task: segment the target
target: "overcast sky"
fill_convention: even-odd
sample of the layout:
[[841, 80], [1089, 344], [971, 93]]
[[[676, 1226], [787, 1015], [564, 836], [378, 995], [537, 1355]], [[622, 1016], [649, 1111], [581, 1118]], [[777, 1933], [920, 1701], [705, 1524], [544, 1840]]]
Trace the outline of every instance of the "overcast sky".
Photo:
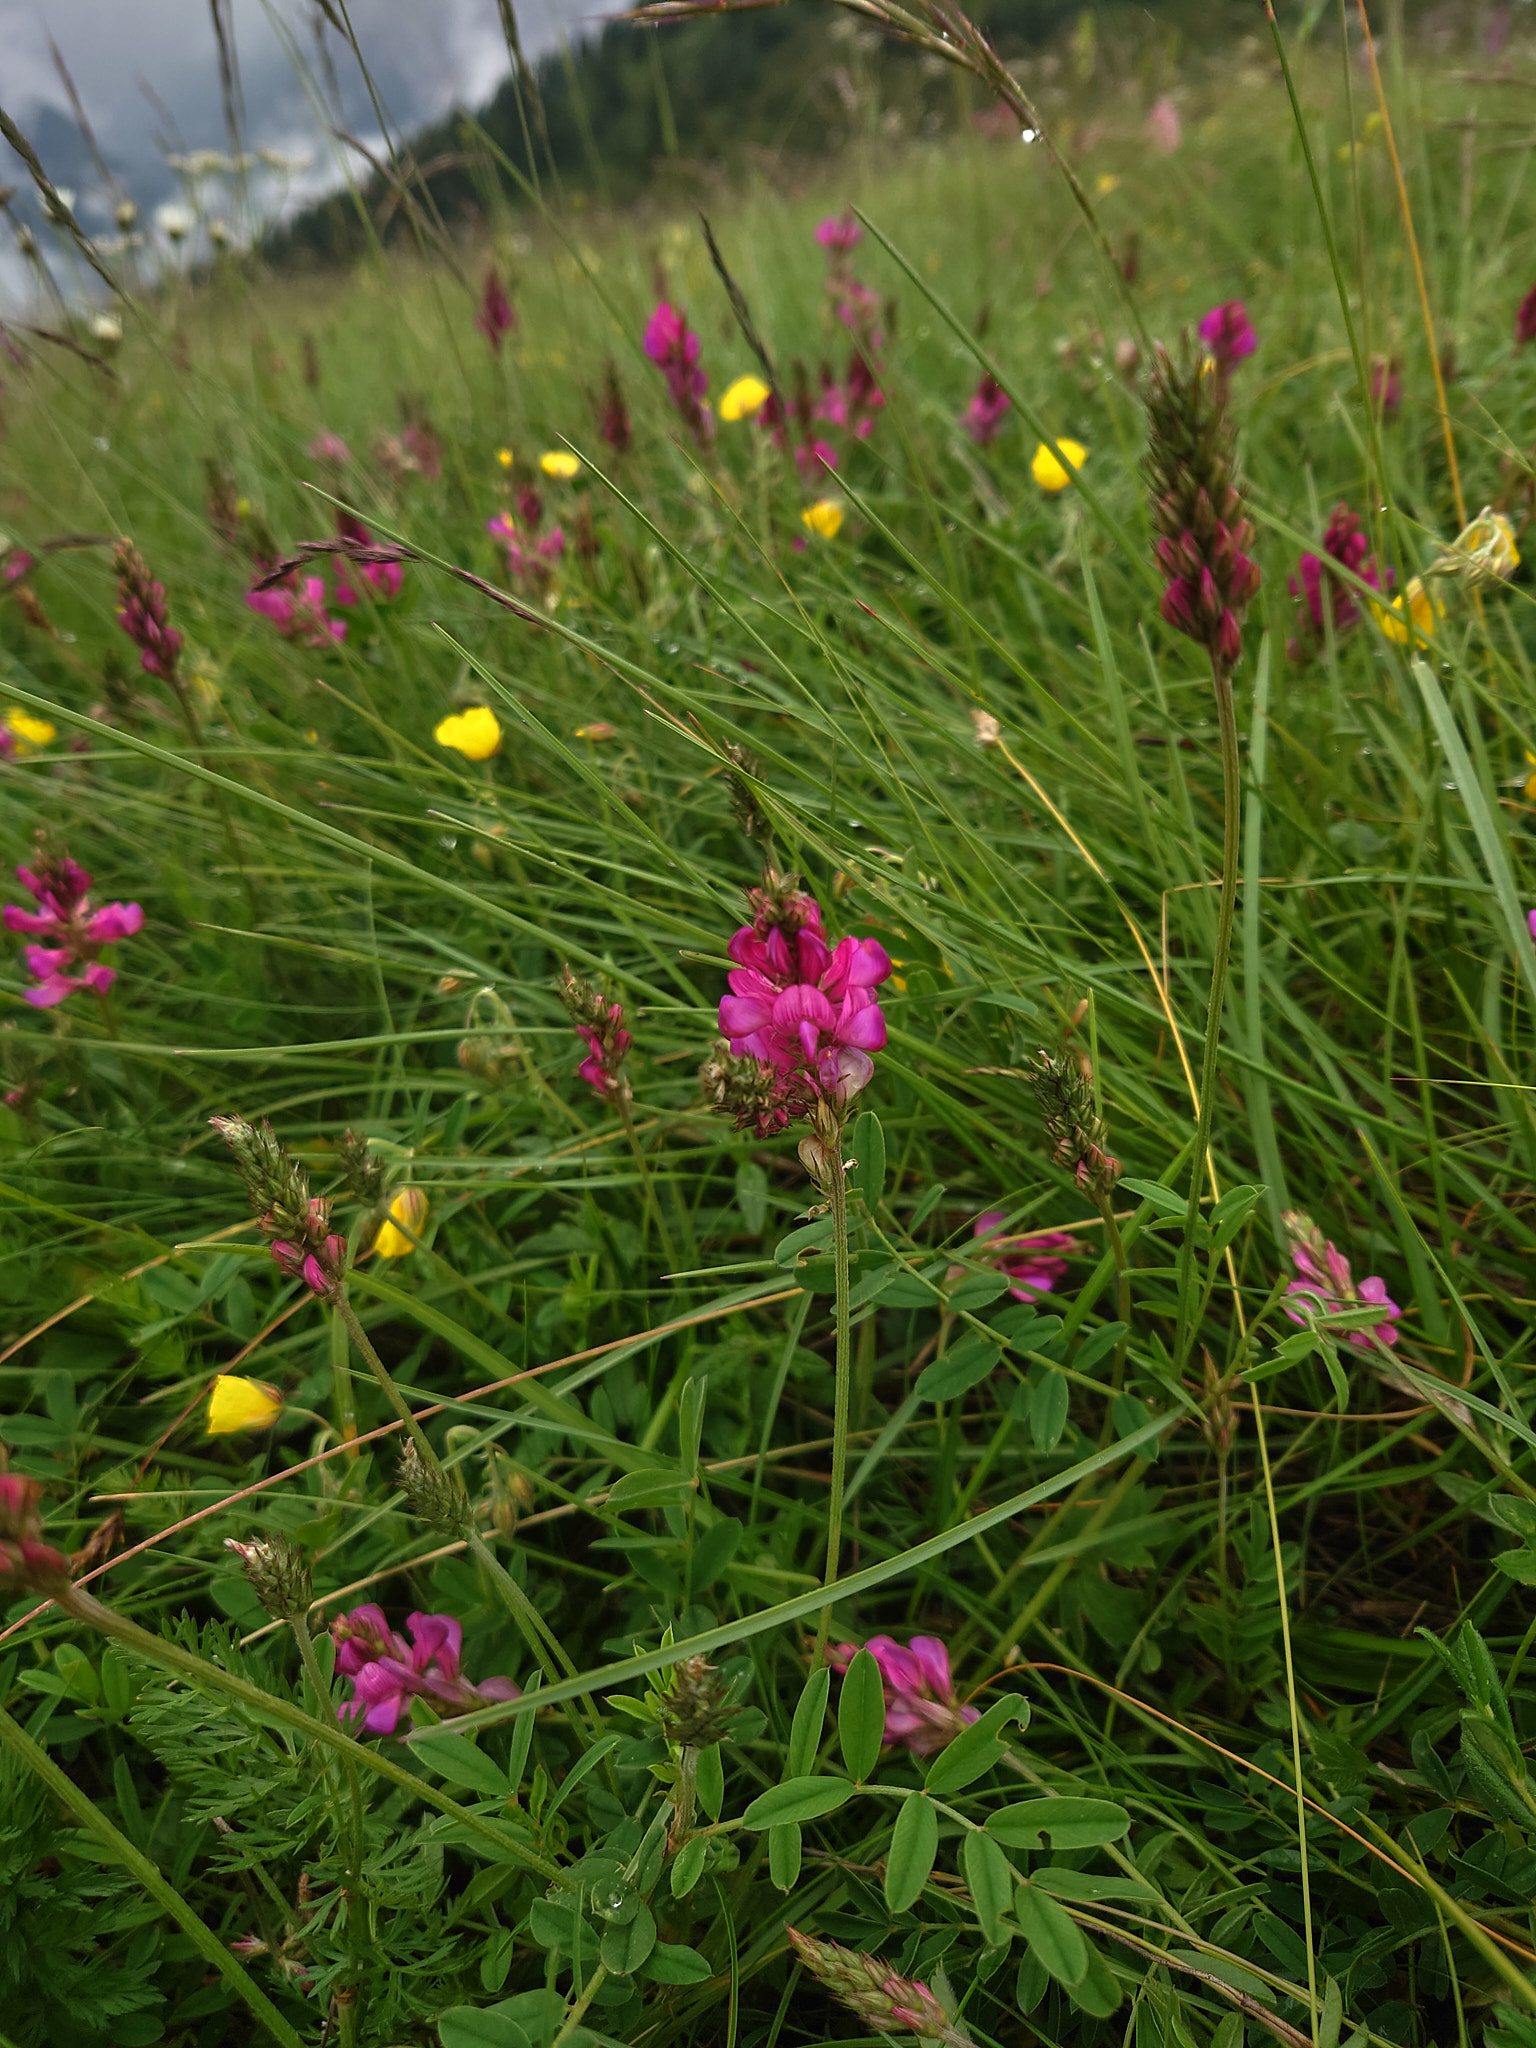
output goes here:
[[[176, 177], [164, 166], [164, 151], [227, 148], [209, 0], [0, 0], [0, 101], [33, 142], [55, 182], [76, 190], [84, 223], [105, 226], [111, 203], [81, 141], [49, 49], [50, 34], [71, 73], [103, 154], [144, 210], [176, 195]], [[475, 106], [488, 97], [508, 68], [496, 0], [349, 0], [348, 11], [376, 87], [397, 130], [406, 133], [457, 104]], [[335, 179], [334, 156], [313, 98], [319, 76], [312, 0], [231, 0], [249, 143], [310, 156], [312, 165], [295, 183], [304, 192]], [[599, 10], [599, 0], [517, 0], [524, 47], [535, 56], [554, 46], [562, 29], [575, 39]], [[349, 128], [367, 141], [379, 130], [356, 62], [332, 30], [325, 35]], [[0, 145], [0, 169], [26, 187], [24, 168]], [[311, 77], [300, 78], [292, 56], [296, 48]]]

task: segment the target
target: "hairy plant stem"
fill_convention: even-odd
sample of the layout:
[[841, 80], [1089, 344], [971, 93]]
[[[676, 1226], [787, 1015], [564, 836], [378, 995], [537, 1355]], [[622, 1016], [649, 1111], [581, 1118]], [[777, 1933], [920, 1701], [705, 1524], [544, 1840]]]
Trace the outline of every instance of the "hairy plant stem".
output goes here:
[[1223, 781], [1223, 853], [1217, 931], [1213, 956], [1197, 1112], [1196, 1144], [1190, 1170], [1189, 1192], [1180, 1262], [1179, 1315], [1175, 1350], [1175, 1368], [1181, 1375], [1189, 1357], [1196, 1333], [1193, 1310], [1197, 1289], [1195, 1242], [1203, 1181], [1211, 1169], [1210, 1140], [1220, 1053], [1220, 1031], [1235, 915], [1241, 827], [1241, 771], [1230, 669], [1212, 657], [1212, 675], [1218, 715]]
[[1117, 1393], [1122, 1388], [1132, 1309], [1131, 1274], [1127, 1252], [1114, 1212], [1111, 1191], [1095, 1186], [1094, 1198], [1103, 1222], [1108, 1243], [1116, 1266], [1118, 1319], [1127, 1327], [1115, 1346], [1112, 1370], [1112, 1386]]
[[[831, 1484], [828, 1505], [828, 1543], [823, 1585], [828, 1589], [836, 1583], [839, 1573], [842, 1517], [846, 1475], [851, 1385], [851, 1350], [847, 1183], [840, 1131], [835, 1144], [825, 1150], [828, 1163], [827, 1185], [833, 1225], [833, 1252], [835, 1283], [835, 1386]], [[819, 1665], [825, 1653], [831, 1627], [832, 1609], [828, 1604], [820, 1613], [814, 1665]]]
[[258, 2024], [286, 2048], [305, 2048], [304, 2041], [231, 1953], [145, 1855], [100, 1812], [94, 1803], [4, 1709], [0, 1707], [0, 1741], [16, 1755], [81, 1826], [106, 1845], [164, 1911], [176, 1922], [211, 1968], [217, 1971], [249, 2008]]
[[274, 1721], [375, 1772], [494, 1844], [499, 1854], [522, 1865], [547, 1882], [566, 1883], [565, 1873], [526, 1845], [513, 1831], [501, 1828], [340, 1730], [337, 1725], [313, 1717], [295, 1704], [213, 1664], [164, 1637], [155, 1635], [70, 1583], [49, 1584], [44, 1591], [65, 1614], [125, 1647], [130, 1653], [205, 1688], [242, 1702], [260, 1719]]

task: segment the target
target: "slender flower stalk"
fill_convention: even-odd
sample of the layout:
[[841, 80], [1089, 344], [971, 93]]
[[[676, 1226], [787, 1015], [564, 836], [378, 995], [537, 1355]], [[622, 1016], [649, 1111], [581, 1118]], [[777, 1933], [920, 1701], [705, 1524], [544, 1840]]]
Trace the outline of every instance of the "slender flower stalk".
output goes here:
[[1227, 412], [1224, 380], [1207, 370], [1186, 343], [1177, 360], [1161, 347], [1156, 351], [1147, 399], [1149, 446], [1146, 468], [1160, 565], [1168, 581], [1161, 606], [1164, 619], [1206, 649], [1218, 714], [1223, 780], [1223, 840], [1221, 885], [1183, 1248], [1175, 1367], [1182, 1372], [1194, 1340], [1194, 1243], [1203, 1175], [1210, 1169], [1210, 1135], [1220, 1051], [1221, 1024], [1235, 911], [1241, 825], [1241, 776], [1231, 674], [1242, 653], [1242, 619], [1261, 582], [1258, 566], [1245, 551], [1253, 545], [1253, 528], [1244, 511], [1233, 429]]

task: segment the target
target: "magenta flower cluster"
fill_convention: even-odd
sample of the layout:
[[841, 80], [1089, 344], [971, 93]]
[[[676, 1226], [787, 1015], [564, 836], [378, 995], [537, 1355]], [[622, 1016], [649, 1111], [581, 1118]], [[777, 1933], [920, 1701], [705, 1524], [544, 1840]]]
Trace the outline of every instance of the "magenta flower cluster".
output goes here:
[[1240, 658], [1242, 647], [1240, 616], [1260, 588], [1261, 573], [1256, 562], [1243, 552], [1242, 541], [1251, 542], [1251, 523], [1241, 518], [1234, 527], [1215, 517], [1211, 518], [1212, 540], [1204, 546], [1191, 529], [1176, 537], [1164, 535], [1155, 543], [1158, 561], [1168, 579], [1160, 604], [1162, 616], [1172, 627], [1211, 649], [1218, 659], [1230, 667]]
[[972, 1235], [981, 1241], [995, 1268], [1009, 1277], [1011, 1294], [1023, 1302], [1051, 1292], [1068, 1273], [1066, 1260], [1056, 1254], [1077, 1250], [1076, 1239], [1068, 1232], [1046, 1230], [1021, 1237], [1002, 1238], [998, 1236], [1005, 1219], [1005, 1211], [995, 1210], [982, 1213], [975, 1221]]
[[1219, 376], [1226, 378], [1237, 364], [1255, 352], [1258, 346], [1258, 338], [1242, 300], [1232, 300], [1213, 307], [1199, 322], [1198, 331], [1214, 358]]
[[147, 673], [166, 680], [173, 676], [182, 644], [182, 636], [170, 625], [164, 585], [150, 577], [139, 561], [140, 576], [123, 576], [119, 592], [121, 607], [117, 615], [119, 625], [140, 650], [141, 667]]
[[527, 531], [521, 531], [510, 513], [504, 510], [486, 520], [486, 530], [504, 549], [509, 572], [514, 583], [526, 586], [538, 586], [549, 582], [565, 548], [563, 529], [555, 524], [547, 534], [537, 535], [537, 528], [542, 518], [542, 503], [536, 492], [527, 489], [521, 496], [519, 509], [524, 514]]
[[481, 303], [475, 322], [477, 329], [483, 334], [494, 350], [499, 351], [505, 336], [517, 329], [517, 315], [493, 263], [487, 268], [482, 291]]
[[309, 1201], [306, 1241], [301, 1243], [274, 1237], [269, 1246], [271, 1256], [281, 1271], [290, 1277], [301, 1278], [313, 1294], [324, 1299], [330, 1297], [346, 1264], [347, 1243], [344, 1237], [329, 1230], [329, 1205], [323, 1198], [312, 1197]]
[[[847, 937], [830, 947], [823, 928], [820, 906], [809, 895], [797, 894], [786, 903], [759, 908], [752, 924], [738, 928], [726, 949], [735, 964], [719, 1007], [719, 1026], [734, 1056], [751, 1058], [776, 1072], [787, 1085], [786, 1093], [846, 1104], [866, 1086], [874, 1071], [871, 1055], [886, 1044], [886, 1024], [874, 992], [893, 972], [889, 956], [876, 940]], [[777, 1128], [789, 1122], [791, 1111], [787, 1100]]]
[[27, 945], [24, 960], [39, 984], [26, 992], [26, 1000], [37, 1008], [54, 1007], [79, 990], [105, 991], [115, 979], [116, 970], [98, 960], [101, 949], [138, 933], [144, 924], [144, 910], [136, 903], [110, 903], [92, 911], [88, 895], [92, 876], [71, 858], [40, 859], [37, 869], [17, 866], [17, 878], [39, 904], [35, 912], [7, 904], [2, 913], [7, 930], [53, 943]]
[[[349, 580], [354, 571], [370, 588], [376, 600], [389, 600], [398, 596], [403, 586], [404, 566], [401, 561], [353, 561], [339, 556], [335, 564], [335, 602], [348, 607], [361, 602], [361, 594]], [[365, 525], [351, 513], [337, 512], [337, 535], [364, 548], [374, 547], [373, 538]]]
[[[1297, 574], [1288, 581], [1288, 592], [1304, 602], [1314, 641], [1325, 638], [1325, 618], [1330, 617], [1335, 636], [1341, 636], [1361, 621], [1362, 613], [1353, 590], [1335, 573], [1335, 563], [1376, 590], [1390, 585], [1393, 575], [1389, 567], [1382, 576], [1373, 558], [1362, 519], [1341, 502], [1330, 516], [1319, 553], [1304, 552], [1299, 559]], [[1294, 639], [1287, 646], [1293, 659], [1305, 652], [1302, 641]]]
[[982, 377], [966, 409], [961, 422], [970, 438], [976, 443], [983, 446], [990, 444], [1000, 432], [1011, 407], [1011, 401], [991, 373], [987, 371]]
[[[1345, 1332], [1345, 1340], [1352, 1348], [1369, 1353], [1375, 1344], [1396, 1345], [1399, 1334], [1395, 1326], [1403, 1311], [1387, 1294], [1385, 1282], [1376, 1275], [1354, 1282], [1350, 1262], [1331, 1240], [1324, 1240], [1311, 1219], [1295, 1211], [1284, 1217], [1290, 1253], [1300, 1277], [1287, 1285], [1288, 1297], [1305, 1297], [1314, 1313], [1335, 1314], [1363, 1306], [1381, 1307], [1383, 1319], [1367, 1328]], [[1292, 1322], [1305, 1326], [1308, 1318], [1287, 1305], [1284, 1312]]]
[[353, 1681], [353, 1697], [338, 1710], [342, 1721], [361, 1721], [367, 1734], [390, 1735], [408, 1712], [411, 1698], [422, 1697], [438, 1707], [462, 1712], [490, 1702], [518, 1698], [520, 1689], [506, 1678], [494, 1677], [475, 1686], [461, 1673], [462, 1626], [453, 1616], [412, 1612], [407, 1621], [410, 1643], [389, 1628], [381, 1608], [367, 1603], [334, 1620], [331, 1632], [337, 1647], [336, 1668]]
[[284, 638], [315, 649], [325, 649], [347, 637], [347, 622], [328, 613], [327, 587], [324, 578], [318, 574], [301, 577], [294, 571], [277, 584], [248, 590], [246, 597], [247, 606], [270, 621]]
[[[947, 1648], [939, 1638], [915, 1635], [906, 1649], [887, 1636], [875, 1636], [864, 1645], [880, 1668], [886, 1710], [883, 1740], [888, 1747], [903, 1746], [920, 1757], [935, 1753], [980, 1716], [978, 1709], [962, 1704], [956, 1696]], [[828, 1646], [828, 1662], [840, 1673], [845, 1673], [857, 1652], [857, 1645], [846, 1643]]]
[[709, 380], [699, 361], [701, 346], [698, 335], [690, 329], [683, 311], [664, 300], [656, 305], [644, 333], [644, 351], [665, 377], [674, 406], [695, 439], [702, 447], [712, 440], [714, 425], [712, 412], [702, 402]]

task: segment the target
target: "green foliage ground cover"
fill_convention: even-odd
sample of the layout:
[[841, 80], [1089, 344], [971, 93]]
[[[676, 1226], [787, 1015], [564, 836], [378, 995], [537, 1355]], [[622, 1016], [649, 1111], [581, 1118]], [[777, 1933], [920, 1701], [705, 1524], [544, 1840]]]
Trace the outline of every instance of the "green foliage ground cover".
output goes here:
[[[690, 222], [552, 220], [516, 270], [520, 330], [495, 356], [472, 324], [483, 252], [427, 253], [281, 289], [232, 258], [202, 288], [139, 289], [110, 375], [42, 345], [8, 376], [5, 527], [38, 561], [0, 611], [6, 705], [57, 730], [0, 770], [6, 860], [53, 832], [116, 898], [145, 905], [109, 1003], [28, 1008], [19, 951], [5, 966], [0, 1434], [12, 1472], [44, 1483], [49, 1541], [121, 1556], [94, 1588], [152, 1641], [7, 1604], [0, 2037], [20, 2042], [467, 2041], [817, 2042], [860, 2033], [786, 1952], [785, 1924], [877, 1954], [952, 2001], [973, 2039], [1001, 2043], [1530, 2042], [1536, 1853], [1531, 1332], [1531, 626], [1527, 585], [1437, 584], [1446, 608], [1418, 665], [1372, 619], [1294, 660], [1288, 575], [1340, 499], [1364, 513], [1399, 591], [1459, 527], [1387, 147], [1354, 67], [1305, 74], [1309, 129], [1365, 354], [1402, 359], [1402, 410], [1372, 428], [1282, 83], [1250, 56], [1158, 157], [1129, 116], [1082, 167], [1154, 335], [1241, 294], [1261, 337], [1233, 387], [1264, 576], [1237, 676], [1245, 800], [1238, 940], [1223, 1029], [1212, 1160], [1226, 1206], [1200, 1227], [1198, 1342], [1177, 1357], [1180, 1254], [1222, 835], [1210, 675], [1157, 615], [1126, 307], [1039, 152], [983, 138], [828, 180], [819, 208], [752, 191], [717, 214], [719, 243], [776, 363], [840, 352], [813, 224], [853, 198], [871, 223], [854, 267], [882, 300], [884, 412], [813, 488], [747, 423], [695, 450], [637, 345], [661, 276], [701, 333], [712, 396], [755, 366]], [[987, 1725], [929, 1761], [881, 1745], [867, 1664], [828, 1684], [816, 1655], [833, 1421], [831, 1266], [794, 1142], [733, 1133], [699, 1092], [732, 933], [761, 858], [730, 806], [725, 744], [750, 747], [777, 848], [844, 930], [887, 945], [889, 1038], [853, 1129], [853, 1436], [837, 1639], [938, 1636]], [[1536, 260], [1527, 157], [1447, 125], [1501, 92], [1401, 69], [1391, 87], [1470, 513], [1499, 498], [1524, 522], [1536, 379], [1510, 333]], [[475, 1555], [407, 1511], [388, 1406], [337, 1311], [272, 1265], [209, 1116], [268, 1117], [356, 1237], [337, 1147], [349, 1127], [428, 1205], [415, 1252], [354, 1263], [351, 1304], [476, 1510]], [[520, 1614], [552, 1665], [541, 1702], [489, 1704], [456, 1736], [342, 1745], [288, 1630], [268, 1624], [224, 1539], [287, 1535], [313, 1569], [316, 1631], [360, 1600], [458, 1617], [467, 1676], [539, 1680]], [[343, 644], [297, 646], [245, 603], [253, 560], [332, 531], [314, 485], [415, 550], [398, 598], [353, 606]], [[1115, 1199], [1133, 1270], [1125, 1328], [1099, 1214], [1045, 1144], [1022, 1066], [1038, 1047], [1086, 1055], [1125, 1179]], [[1392, 1353], [1284, 1318], [1285, 1210], [1301, 1209], [1404, 1309]], [[105, 536], [131, 535], [167, 589], [197, 731], [117, 631]], [[555, 981], [564, 962], [621, 998], [634, 1039], [632, 1128], [585, 1086]], [[518, 616], [448, 569], [507, 584], [484, 522], [536, 481], [568, 545]], [[692, 1643], [737, 1687], [727, 1741], [666, 1747], [644, 1700]], [[1082, 1250], [1032, 1321], [972, 1236], [989, 1208], [1016, 1229], [1073, 1227]], [[270, 1432], [209, 1438], [205, 1394], [220, 1370], [270, 1382], [284, 1405]], [[977, 332], [1018, 402], [989, 448], [956, 424], [979, 375]], [[1089, 449], [1080, 491], [1038, 490], [1026, 413]], [[502, 750], [473, 764], [432, 737], [468, 704], [495, 711]], [[635, 420], [623, 457], [594, 428], [610, 359]], [[412, 422], [441, 444], [435, 478], [377, 445]], [[586, 467], [568, 484], [535, 469], [565, 444]], [[845, 514], [831, 539], [800, 518], [823, 495]], [[356, 452], [343, 468], [305, 452], [323, 430]]]

